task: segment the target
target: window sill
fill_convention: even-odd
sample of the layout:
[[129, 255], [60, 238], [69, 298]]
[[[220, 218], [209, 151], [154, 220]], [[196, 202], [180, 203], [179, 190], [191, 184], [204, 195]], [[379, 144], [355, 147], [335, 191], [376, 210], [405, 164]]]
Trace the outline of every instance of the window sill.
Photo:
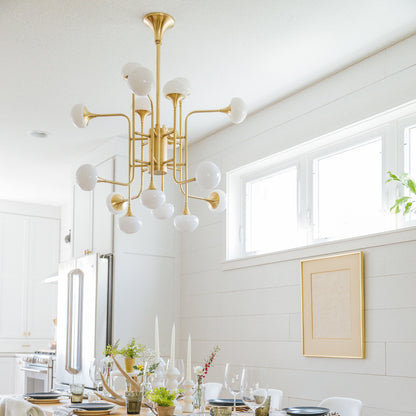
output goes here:
[[303, 259], [309, 257], [313, 257], [325, 255], [329, 255], [352, 250], [359, 250], [372, 247], [375, 247], [411, 241], [416, 241], [416, 226], [405, 228], [397, 230], [387, 231], [380, 233], [325, 242], [317, 243], [310, 245], [277, 252], [256, 255], [224, 261], [222, 267], [222, 271], [230, 270], [286, 261]]

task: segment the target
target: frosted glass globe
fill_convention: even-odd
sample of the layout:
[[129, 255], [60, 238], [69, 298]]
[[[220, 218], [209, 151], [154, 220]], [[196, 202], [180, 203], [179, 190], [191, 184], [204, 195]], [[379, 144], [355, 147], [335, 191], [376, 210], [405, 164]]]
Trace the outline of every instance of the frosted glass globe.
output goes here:
[[145, 110], [149, 112], [151, 112], [151, 105], [149, 99], [146, 97], [138, 97], [136, 98], [135, 99], [135, 110]]
[[86, 191], [90, 191], [94, 189], [97, 182], [97, 172], [96, 167], [90, 164], [85, 164], [80, 166], [76, 172], [76, 180], [80, 188]]
[[209, 205], [209, 209], [215, 213], [219, 213], [223, 212], [226, 208], [226, 196], [225, 192], [219, 189], [215, 189], [209, 196], [209, 198], [212, 198], [217, 196], [218, 194], [219, 200], [218, 206], [215, 208], [213, 208], [210, 203]]
[[170, 94], [180, 94], [186, 97], [186, 96], [190, 95], [191, 91], [191, 87], [189, 81], [185, 78], [175, 78], [175, 79], [168, 81], [163, 88], [163, 92], [164, 96], [166, 96]]
[[77, 104], [72, 108], [71, 113], [71, 115], [72, 121], [75, 126], [79, 128], [85, 128], [87, 125], [87, 121], [84, 116], [85, 105], [83, 104]]
[[199, 164], [196, 170], [196, 174], [195, 174], [197, 182], [204, 188], [208, 190], [215, 189], [213, 188], [217, 187], [221, 180], [221, 174], [220, 170], [216, 164], [210, 161], [204, 161]]
[[174, 224], [175, 228], [181, 232], [192, 232], [198, 227], [199, 223], [199, 219], [197, 216], [188, 214], [190, 215], [179, 215], [174, 218]]
[[145, 96], [149, 94], [152, 88], [154, 81], [154, 77], [152, 72], [148, 68], [142, 67], [138, 67], [131, 72], [128, 77], [127, 81], [131, 90], [138, 96]]
[[132, 234], [138, 232], [139, 230], [142, 226], [142, 222], [136, 217], [132, 215], [126, 215], [120, 218], [118, 224], [121, 231], [128, 234]]
[[172, 216], [174, 212], [174, 208], [173, 204], [165, 202], [161, 207], [157, 208], [152, 211], [153, 215], [158, 219], [163, 220], [168, 219]]
[[121, 206], [121, 210], [117, 210], [113, 207], [112, 202], [113, 197], [115, 197], [115, 199], [120, 200], [125, 199], [122, 195], [116, 192], [112, 192], [107, 196], [106, 201], [106, 205], [110, 213], [114, 215], [118, 215], [124, 213], [127, 208], [127, 201], [123, 202]]
[[121, 71], [122, 77], [127, 80], [132, 71], [142, 66], [138, 63], [134, 62], [130, 62], [124, 65], [123, 66]]
[[164, 203], [166, 199], [165, 193], [160, 190], [152, 189], [147, 189], [142, 193], [141, 197], [141, 201], [143, 205], [147, 208], [151, 209], [155, 209], [161, 207]]
[[238, 124], [242, 122], [246, 118], [247, 114], [247, 105], [241, 98], [235, 97], [231, 100], [230, 107], [231, 105], [231, 112], [230, 117], [232, 121], [234, 124]]

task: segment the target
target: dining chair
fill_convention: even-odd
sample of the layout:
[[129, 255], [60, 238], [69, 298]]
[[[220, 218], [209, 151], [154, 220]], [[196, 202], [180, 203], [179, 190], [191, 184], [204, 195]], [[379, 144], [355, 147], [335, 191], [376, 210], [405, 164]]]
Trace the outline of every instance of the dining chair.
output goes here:
[[363, 405], [361, 401], [357, 399], [342, 397], [331, 397], [323, 400], [319, 405], [320, 407], [324, 407], [328, 408], [332, 411], [336, 412], [343, 416], [360, 416]]
[[214, 382], [204, 383], [205, 389], [205, 401], [218, 399], [220, 393], [223, 386], [223, 384]]
[[283, 391], [276, 389], [268, 389], [269, 394], [271, 399], [270, 402], [270, 409], [273, 410], [280, 410], [282, 409]]

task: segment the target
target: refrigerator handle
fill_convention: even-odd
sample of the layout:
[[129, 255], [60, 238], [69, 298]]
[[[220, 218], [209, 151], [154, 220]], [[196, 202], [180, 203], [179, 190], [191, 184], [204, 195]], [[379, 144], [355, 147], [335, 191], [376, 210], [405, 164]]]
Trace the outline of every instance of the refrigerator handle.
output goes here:
[[[68, 274], [68, 280], [67, 319], [68, 319], [66, 339], [65, 369], [71, 374], [75, 374], [79, 373], [82, 367], [82, 356], [81, 358], [82, 351], [81, 347], [82, 341], [82, 322], [83, 300], [83, 283], [84, 273], [79, 269], [73, 269]], [[78, 293], [74, 294], [74, 276], [78, 276]], [[73, 349], [74, 345], [74, 334], [76, 338], [75, 353], [75, 361], [74, 358]], [[75, 323], [76, 327], [74, 327], [74, 314], [76, 314], [76, 321]]]
[[100, 255], [100, 258], [103, 258], [107, 260], [107, 268], [108, 266], [107, 275], [107, 303], [106, 336], [106, 345], [113, 345], [113, 254], [109, 253], [111, 254]]

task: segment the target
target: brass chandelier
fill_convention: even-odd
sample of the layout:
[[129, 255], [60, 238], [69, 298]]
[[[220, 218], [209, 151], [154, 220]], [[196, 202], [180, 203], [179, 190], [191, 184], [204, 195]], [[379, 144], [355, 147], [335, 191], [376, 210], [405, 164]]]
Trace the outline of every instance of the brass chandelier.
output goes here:
[[[152, 210], [154, 216], [159, 219], [168, 219], [173, 215], [174, 206], [166, 201], [164, 190], [164, 176], [168, 171], [172, 171], [173, 180], [178, 186], [184, 197], [184, 212], [174, 218], [174, 225], [180, 231], [189, 232], [195, 230], [199, 223], [198, 217], [190, 213], [189, 206], [189, 198], [206, 201], [211, 211], [220, 212], [226, 208], [225, 193], [217, 187], [221, 179], [221, 172], [215, 164], [207, 161], [203, 162], [197, 167], [195, 177], [188, 178], [188, 123], [189, 117], [196, 114], [217, 112], [229, 115], [233, 123], [241, 123], [247, 115], [246, 103], [240, 98], [233, 98], [229, 106], [219, 109], [192, 111], [183, 117], [182, 110], [182, 102], [191, 92], [190, 83], [184, 78], [176, 78], [166, 83], [163, 89], [164, 96], [171, 101], [173, 110], [173, 127], [167, 127], [160, 122], [160, 99], [161, 95], [160, 78], [161, 45], [163, 36], [166, 30], [174, 26], [174, 20], [169, 14], [154, 12], [144, 16], [143, 22], [153, 30], [156, 47], [156, 87], [155, 102], [149, 95], [153, 87], [154, 77], [150, 70], [136, 63], [127, 63], [122, 69], [122, 75], [132, 92], [131, 97], [132, 112], [130, 117], [123, 113], [103, 114], [96, 114], [89, 112], [84, 104], [78, 104], [74, 106], [71, 113], [74, 124], [80, 128], [85, 128], [91, 119], [99, 117], [123, 117], [128, 123], [128, 181], [122, 182], [108, 180], [98, 176], [95, 166], [88, 164], [80, 166], [76, 173], [77, 182], [82, 189], [88, 191], [93, 190], [97, 182], [109, 183], [127, 188], [127, 197], [114, 192], [107, 197], [107, 206], [112, 214], [126, 214], [119, 219], [119, 228], [126, 233], [136, 233], [143, 223], [132, 214], [132, 201], [140, 198], [143, 205]], [[202, 188], [211, 191], [207, 198], [189, 194], [188, 184], [196, 180]], [[138, 175], [140, 182], [139, 192], [133, 196], [131, 187]], [[144, 127], [146, 119], [150, 119], [150, 127], [147, 134]], [[155, 186], [155, 176], [160, 176], [160, 189]], [[145, 190], [145, 172], [149, 177], [149, 183]], [[136, 128], [136, 117], [140, 122], [140, 132]]]

